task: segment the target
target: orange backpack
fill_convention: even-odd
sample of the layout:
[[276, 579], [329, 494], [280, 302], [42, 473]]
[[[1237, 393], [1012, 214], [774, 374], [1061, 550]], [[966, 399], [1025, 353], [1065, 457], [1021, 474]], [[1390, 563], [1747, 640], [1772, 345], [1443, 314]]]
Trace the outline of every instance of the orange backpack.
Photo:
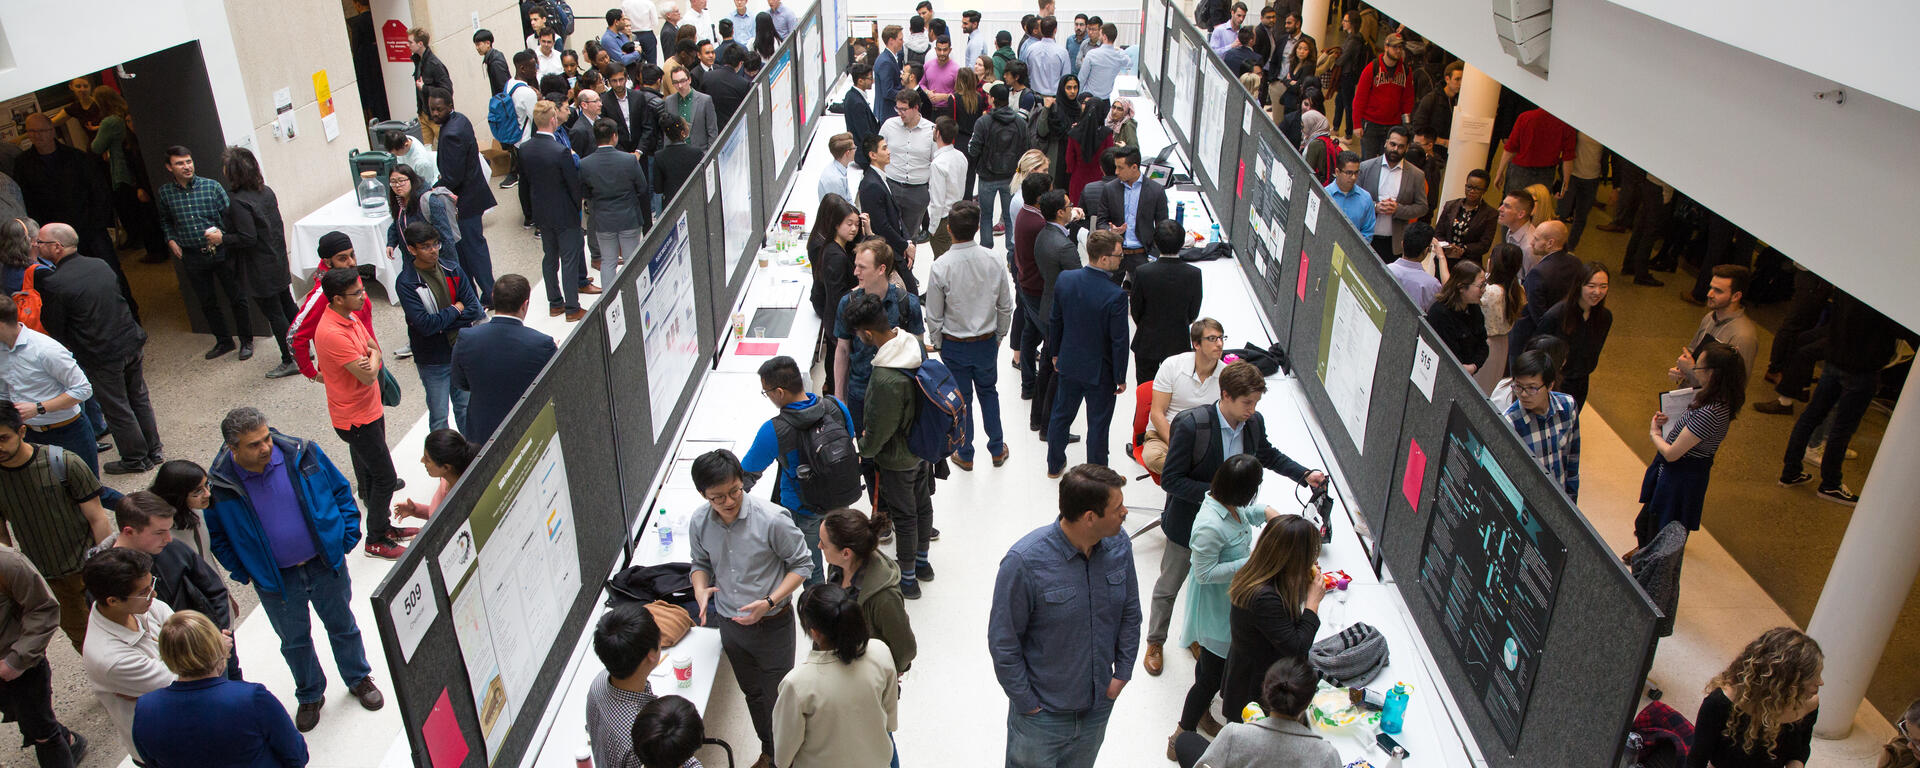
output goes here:
[[18, 319], [21, 324], [41, 333], [45, 331], [41, 319], [43, 301], [35, 286], [35, 273], [42, 267], [37, 263], [28, 267], [23, 276], [21, 289], [11, 294], [18, 312]]

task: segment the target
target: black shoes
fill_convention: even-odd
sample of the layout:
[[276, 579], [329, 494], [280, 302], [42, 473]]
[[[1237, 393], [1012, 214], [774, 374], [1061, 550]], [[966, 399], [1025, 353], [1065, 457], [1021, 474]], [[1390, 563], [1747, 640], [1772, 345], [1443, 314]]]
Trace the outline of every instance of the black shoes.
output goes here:
[[283, 360], [280, 364], [266, 374], [266, 379], [276, 379], [289, 377], [301, 373], [296, 363], [291, 360]]
[[1782, 404], [1775, 400], [1767, 400], [1753, 403], [1751, 408], [1758, 412], [1771, 415], [1791, 415], [1794, 411], [1792, 404]]
[[297, 730], [303, 733], [311, 731], [317, 725], [324, 702], [317, 701], [299, 704], [294, 719]]
[[100, 465], [104, 474], [114, 475], [137, 474], [150, 469], [155, 465], [142, 461], [117, 460]]
[[215, 359], [235, 350], [236, 348], [230, 341], [223, 339], [215, 344], [209, 351], [205, 353], [204, 359], [211, 360]]
[[907, 580], [902, 579], [899, 586], [903, 598], [910, 600], [916, 600], [922, 598], [922, 592], [917, 581]]
[[916, 572], [916, 581], [929, 582], [935, 579], [935, 572], [932, 566], [928, 563], [922, 562], [917, 565]]
[[244, 361], [251, 359], [254, 354], [254, 349], [251, 339], [240, 341], [238, 359]]
[[1665, 283], [1650, 276], [1643, 275], [1637, 276], [1632, 281], [1634, 285], [1652, 287], [1663, 287]]

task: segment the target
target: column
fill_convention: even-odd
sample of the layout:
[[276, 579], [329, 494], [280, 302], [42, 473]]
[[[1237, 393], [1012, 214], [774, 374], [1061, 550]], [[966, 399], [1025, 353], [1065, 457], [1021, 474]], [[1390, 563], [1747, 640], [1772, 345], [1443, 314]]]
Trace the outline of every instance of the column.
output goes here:
[[[1920, 495], [1920, 473], [1901, 471], [1892, 464], [1868, 475], [1807, 630], [1820, 644], [1825, 655], [1824, 682], [1816, 734], [1825, 739], [1843, 739], [1847, 735], [1906, 598], [1920, 573], [1920, 530], [1912, 500]], [[1920, 452], [1920, 392], [1911, 378], [1904, 388], [1905, 402], [1895, 408], [1877, 454], [1896, 462]]]
[[1464, 68], [1462, 86], [1451, 126], [1446, 169], [1441, 188], [1440, 200], [1434, 201], [1435, 205], [1464, 195], [1464, 184], [1469, 171], [1485, 166], [1489, 150], [1489, 138], [1470, 139], [1469, 134], [1474, 133], [1463, 125], [1472, 121], [1480, 125], [1479, 134], [1490, 134], [1492, 120], [1497, 110], [1501, 88], [1500, 84], [1468, 62]]
[[1329, 0], [1304, 0], [1301, 16], [1302, 32], [1311, 37], [1320, 44], [1317, 49], [1324, 49], [1326, 45], [1326, 21], [1329, 11]]

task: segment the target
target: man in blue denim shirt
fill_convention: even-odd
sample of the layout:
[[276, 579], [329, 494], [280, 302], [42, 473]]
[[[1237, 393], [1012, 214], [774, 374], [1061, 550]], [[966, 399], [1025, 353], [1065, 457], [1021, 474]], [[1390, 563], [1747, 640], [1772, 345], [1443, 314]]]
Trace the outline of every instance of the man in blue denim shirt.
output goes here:
[[1121, 489], [1126, 479], [1105, 466], [1084, 463], [1067, 471], [1060, 482], [1060, 514], [1057, 522], [1032, 531], [1013, 546], [999, 567], [989, 628], [989, 645], [997, 677], [1010, 700], [1006, 760], [1007, 768], [1092, 768], [1097, 757], [1114, 701], [1130, 679], [1138, 649], [1141, 614], [1131, 543], [1121, 530], [1126, 514]]

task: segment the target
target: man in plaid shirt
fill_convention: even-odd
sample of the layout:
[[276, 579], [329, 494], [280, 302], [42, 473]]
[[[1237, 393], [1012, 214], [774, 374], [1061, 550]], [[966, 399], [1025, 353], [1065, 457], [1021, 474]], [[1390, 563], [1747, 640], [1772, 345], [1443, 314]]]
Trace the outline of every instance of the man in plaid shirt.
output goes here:
[[198, 297], [203, 317], [217, 343], [204, 356], [210, 361], [236, 349], [215, 290], [216, 282], [230, 302], [239, 341], [239, 360], [247, 360], [253, 355], [251, 313], [246, 294], [239, 289], [236, 267], [227, 263], [223, 230], [229, 206], [228, 194], [220, 184], [210, 179], [196, 176], [193, 157], [187, 148], [177, 145], [167, 148], [167, 168], [173, 177], [171, 183], [161, 185], [157, 195], [162, 222], [172, 255], [183, 262], [192, 292]]
[[1516, 399], [1506, 410], [1504, 416], [1530, 454], [1550, 478], [1560, 483], [1571, 500], [1577, 501], [1579, 482], [1579, 462], [1580, 444], [1578, 419], [1579, 409], [1570, 395], [1551, 391], [1551, 387], [1558, 379], [1558, 363], [1545, 351], [1533, 350], [1520, 355], [1512, 372], [1511, 387]]

